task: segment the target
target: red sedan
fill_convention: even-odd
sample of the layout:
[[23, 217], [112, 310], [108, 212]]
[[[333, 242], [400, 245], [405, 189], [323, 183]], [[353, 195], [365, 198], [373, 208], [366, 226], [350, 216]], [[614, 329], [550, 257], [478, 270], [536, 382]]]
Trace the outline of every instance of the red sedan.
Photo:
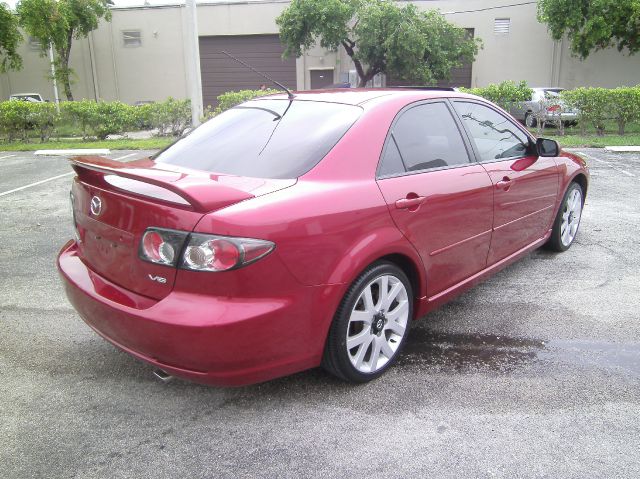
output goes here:
[[76, 237], [64, 246], [57, 261], [70, 302], [93, 329], [116, 346], [170, 374], [209, 384], [240, 385], [263, 381], [321, 365], [345, 381], [364, 382], [380, 376], [401, 353], [411, 322], [536, 248], [545, 244], [556, 251], [568, 250], [576, 236], [590, 176], [581, 158], [560, 151], [555, 141], [534, 138], [503, 110], [477, 97], [445, 90], [375, 90], [297, 92], [292, 100], [281, 94], [250, 101], [219, 115], [153, 157], [125, 164], [94, 156], [71, 160], [76, 173], [71, 192]]

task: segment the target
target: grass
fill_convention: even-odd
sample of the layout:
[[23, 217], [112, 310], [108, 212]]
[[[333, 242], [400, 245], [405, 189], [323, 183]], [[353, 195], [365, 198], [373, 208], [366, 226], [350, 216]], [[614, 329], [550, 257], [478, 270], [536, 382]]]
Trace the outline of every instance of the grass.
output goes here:
[[594, 136], [567, 135], [561, 136], [545, 135], [545, 137], [555, 139], [563, 147], [577, 147], [600, 148], [607, 146], [640, 146], [640, 134], [634, 134], [622, 136], [616, 135], [607, 135], [603, 137]]
[[94, 141], [84, 141], [80, 139], [54, 140], [42, 143], [38, 142], [31, 143], [17, 142], [4, 142], [0, 141], [0, 151], [32, 151], [44, 149], [64, 149], [87, 148], [105, 148], [113, 150], [151, 150], [160, 149], [165, 147], [175, 140], [170, 137], [155, 137], [147, 139], [125, 139]]
[[607, 146], [640, 146], [640, 123], [627, 124], [624, 137], [618, 134], [618, 127], [616, 123], [612, 121], [605, 122], [605, 136], [596, 136], [594, 128], [588, 128], [586, 136], [581, 135], [579, 126], [566, 128], [564, 136], [557, 135], [555, 129], [549, 127], [545, 129], [542, 135], [538, 135], [537, 129], [531, 129], [532, 133], [537, 136], [541, 136], [554, 139], [563, 147], [588, 147], [601, 148]]

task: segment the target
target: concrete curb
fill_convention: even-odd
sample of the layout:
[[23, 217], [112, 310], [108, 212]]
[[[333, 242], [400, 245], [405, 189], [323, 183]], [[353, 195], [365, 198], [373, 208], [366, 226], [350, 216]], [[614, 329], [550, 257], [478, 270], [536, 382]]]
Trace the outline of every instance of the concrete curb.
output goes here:
[[110, 149], [69, 149], [67, 150], [38, 150], [34, 152], [34, 155], [39, 156], [65, 156], [88, 155], [110, 155]]
[[610, 152], [640, 152], [640, 146], [605, 146], [604, 150]]

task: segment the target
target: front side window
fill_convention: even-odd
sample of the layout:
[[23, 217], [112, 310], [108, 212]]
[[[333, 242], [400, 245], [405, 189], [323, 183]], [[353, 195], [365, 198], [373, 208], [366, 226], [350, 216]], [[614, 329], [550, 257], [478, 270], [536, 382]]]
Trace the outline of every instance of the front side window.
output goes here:
[[392, 127], [386, 144], [378, 174], [382, 176], [469, 164], [469, 157], [457, 126], [447, 106], [443, 102], [418, 105], [402, 112]]
[[461, 117], [473, 140], [479, 155], [479, 160], [484, 162], [510, 158], [519, 158], [527, 155], [529, 148], [529, 137], [508, 119], [493, 109], [477, 103], [465, 102], [454, 102], [455, 108]]
[[359, 117], [362, 111], [360, 107], [344, 104], [298, 100], [261, 99], [247, 102], [224, 112], [210, 120], [154, 157], [155, 161], [208, 172], [231, 175], [277, 179], [290, 179], [297, 178], [311, 169], [329, 152]]

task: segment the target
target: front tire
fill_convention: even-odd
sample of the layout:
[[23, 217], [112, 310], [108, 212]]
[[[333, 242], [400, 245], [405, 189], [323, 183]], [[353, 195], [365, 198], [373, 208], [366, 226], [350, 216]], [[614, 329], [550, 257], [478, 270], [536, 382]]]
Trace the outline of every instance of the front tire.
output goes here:
[[563, 252], [569, 249], [576, 237], [580, 223], [584, 200], [584, 195], [581, 186], [573, 181], [568, 188], [564, 196], [552, 228], [552, 233], [546, 246], [553, 251]]
[[381, 375], [391, 366], [398, 356], [405, 341], [413, 314], [413, 292], [410, 282], [404, 272], [394, 264], [389, 262], [377, 262], [366, 269], [354, 282], [345, 295], [334, 317], [327, 340], [322, 365], [329, 372], [346, 381], [362, 383], [375, 379]]

